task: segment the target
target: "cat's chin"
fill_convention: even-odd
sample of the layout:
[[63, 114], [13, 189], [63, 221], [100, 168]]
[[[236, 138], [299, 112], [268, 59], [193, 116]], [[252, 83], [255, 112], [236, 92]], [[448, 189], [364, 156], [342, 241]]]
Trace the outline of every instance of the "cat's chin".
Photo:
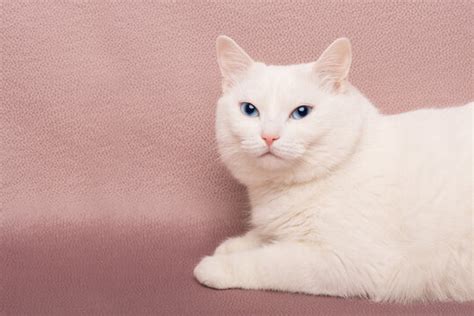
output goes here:
[[289, 165], [288, 161], [287, 161], [281, 157], [280, 157], [273, 153], [269, 152], [266, 153], [256, 158], [257, 159], [256, 161], [257, 165], [263, 169], [270, 170], [276, 170], [280, 169], [287, 168]]

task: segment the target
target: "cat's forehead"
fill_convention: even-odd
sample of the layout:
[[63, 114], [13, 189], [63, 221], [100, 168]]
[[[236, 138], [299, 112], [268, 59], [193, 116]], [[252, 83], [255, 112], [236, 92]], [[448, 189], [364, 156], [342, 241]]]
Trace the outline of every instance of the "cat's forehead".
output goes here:
[[270, 81], [275, 80], [279, 80], [280, 81], [286, 79], [290, 80], [295, 78], [307, 76], [310, 72], [310, 64], [293, 64], [291, 65], [264, 65], [257, 68], [257, 73], [266, 78]]
[[311, 75], [311, 70], [310, 65], [306, 64], [286, 65], [265, 65], [261, 64], [250, 72], [248, 76], [242, 81], [238, 90], [242, 97], [250, 100], [259, 101], [271, 98], [275, 98], [283, 102], [287, 100], [291, 101], [296, 98], [304, 96], [310, 90], [314, 90], [315, 84]]

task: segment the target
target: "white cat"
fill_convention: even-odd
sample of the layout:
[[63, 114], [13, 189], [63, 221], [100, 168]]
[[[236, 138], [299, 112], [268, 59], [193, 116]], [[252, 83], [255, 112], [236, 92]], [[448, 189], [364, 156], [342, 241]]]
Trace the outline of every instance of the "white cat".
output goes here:
[[217, 39], [218, 62], [223, 76], [223, 94], [217, 105], [216, 132], [221, 157], [234, 176], [248, 188], [251, 205], [251, 230], [243, 236], [226, 240], [216, 250], [214, 255], [203, 258], [193, 272], [201, 284], [214, 288], [266, 289], [346, 297], [359, 296], [379, 301], [447, 300], [466, 301], [474, 299], [473, 274], [473, 103], [457, 108], [419, 110], [398, 115], [383, 115], [347, 80], [351, 61], [351, 47], [348, 39], [338, 38], [315, 63], [284, 66], [267, 65], [254, 61], [230, 38], [222, 36]]

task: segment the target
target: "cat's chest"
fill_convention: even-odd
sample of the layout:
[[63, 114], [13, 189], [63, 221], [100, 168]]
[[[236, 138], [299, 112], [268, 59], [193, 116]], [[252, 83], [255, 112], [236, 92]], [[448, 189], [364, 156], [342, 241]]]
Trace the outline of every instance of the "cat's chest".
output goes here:
[[279, 190], [270, 191], [263, 194], [251, 196], [253, 206], [252, 211], [251, 221], [254, 228], [263, 238], [269, 241], [275, 240], [308, 241], [312, 241], [317, 242], [319, 233], [318, 226], [319, 221], [318, 218], [325, 203], [319, 188], [312, 186], [304, 186], [306, 187], [289, 188], [283, 188]]
[[264, 239], [286, 241], [326, 242], [335, 238], [351, 240], [353, 234], [362, 236], [364, 231], [373, 230], [386, 220], [386, 213], [377, 211], [388, 207], [387, 203], [382, 203], [383, 196], [377, 188], [383, 187], [375, 181], [361, 181], [348, 176], [341, 179], [335, 179], [313, 183], [258, 192], [249, 191], [252, 204], [251, 222], [254, 229], [260, 233]]

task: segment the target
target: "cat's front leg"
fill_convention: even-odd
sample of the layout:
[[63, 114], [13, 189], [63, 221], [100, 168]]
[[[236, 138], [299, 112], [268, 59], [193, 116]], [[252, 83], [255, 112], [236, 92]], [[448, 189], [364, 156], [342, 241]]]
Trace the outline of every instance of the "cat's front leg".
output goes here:
[[275, 243], [251, 250], [220, 255], [207, 256], [195, 267], [194, 274], [199, 282], [209, 287], [220, 289], [234, 288], [255, 289], [265, 289], [339, 296], [356, 296], [365, 294], [359, 287], [354, 288], [352, 276], [348, 275], [348, 271], [338, 256], [328, 251], [320, 249], [316, 246], [293, 242], [295, 243]]
[[258, 247], [262, 244], [261, 240], [255, 232], [250, 231], [242, 236], [234, 237], [228, 239], [222, 242], [214, 251], [214, 255], [222, 254], [226, 254], [248, 250], [253, 249]]

